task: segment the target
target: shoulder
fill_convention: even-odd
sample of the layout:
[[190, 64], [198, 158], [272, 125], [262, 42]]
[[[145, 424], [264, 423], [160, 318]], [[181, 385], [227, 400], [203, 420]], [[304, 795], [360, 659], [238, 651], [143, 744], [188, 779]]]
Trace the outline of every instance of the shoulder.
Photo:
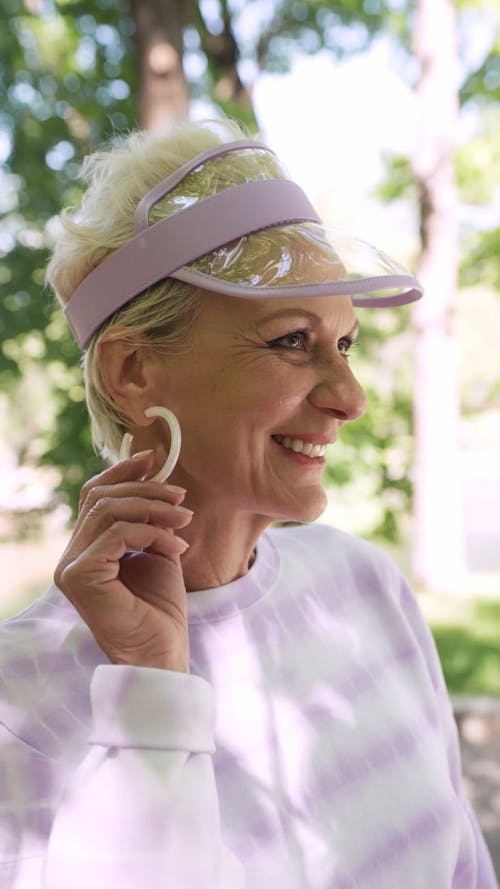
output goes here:
[[16, 671], [14, 664], [14, 658], [18, 675], [23, 673], [22, 664], [28, 670], [28, 663], [32, 663], [36, 660], [43, 663], [45, 656], [56, 653], [63, 648], [69, 636], [81, 619], [71, 604], [56, 587], [52, 586], [46, 593], [17, 615], [0, 622], [0, 658], [1, 674], [2, 678], [6, 671], [12, 676]]
[[352, 583], [364, 586], [368, 583], [397, 585], [401, 580], [400, 571], [389, 555], [372, 543], [331, 526], [319, 524], [275, 527], [269, 532], [273, 542], [280, 551], [282, 558], [306, 565], [311, 572], [324, 574], [331, 577], [333, 571], [336, 578], [342, 577]]
[[269, 533], [281, 556], [280, 586], [299, 594], [315, 595], [328, 609], [329, 613], [340, 610], [355, 617], [356, 622], [370, 627], [369, 635], [387, 640], [392, 637], [401, 650], [417, 652], [425, 663], [425, 671], [431, 676], [434, 687], [444, 694], [444, 682], [432, 633], [421, 611], [416, 597], [407, 580], [390, 556], [374, 544], [333, 527], [319, 524], [273, 528]]
[[421, 638], [427, 638], [428, 631], [410, 586], [393, 559], [382, 549], [370, 542], [328, 525], [313, 524], [309, 525], [277, 527], [270, 531], [272, 541], [280, 553], [280, 585], [298, 591], [313, 590], [332, 606], [341, 604], [352, 609], [353, 613], [373, 614], [377, 623], [396, 624]]
[[56, 587], [52, 587], [47, 593], [18, 615], [0, 623], [0, 722], [14, 735], [31, 747], [50, 756], [57, 754], [55, 723], [68, 722], [59, 726], [69, 738], [89, 709], [89, 687], [91, 677], [96, 665], [107, 661], [86, 626], [71, 604]]

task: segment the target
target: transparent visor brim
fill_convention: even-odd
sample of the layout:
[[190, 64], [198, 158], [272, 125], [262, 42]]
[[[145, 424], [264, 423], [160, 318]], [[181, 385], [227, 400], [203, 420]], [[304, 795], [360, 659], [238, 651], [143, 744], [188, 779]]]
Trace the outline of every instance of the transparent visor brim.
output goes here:
[[421, 287], [416, 279], [402, 266], [372, 245], [328, 226], [311, 222], [300, 222], [273, 227], [241, 237], [198, 259], [174, 273], [173, 277], [204, 289], [242, 298], [285, 298], [342, 294], [351, 296], [354, 305], [363, 306], [377, 305], [388, 306], [412, 302], [421, 296]]

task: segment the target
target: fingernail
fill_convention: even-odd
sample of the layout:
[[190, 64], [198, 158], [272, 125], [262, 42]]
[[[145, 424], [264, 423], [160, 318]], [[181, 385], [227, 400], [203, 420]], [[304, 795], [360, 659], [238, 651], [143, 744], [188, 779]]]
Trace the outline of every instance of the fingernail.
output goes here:
[[137, 461], [143, 458], [147, 455], [149, 456], [153, 454], [155, 450], [151, 449], [147, 449], [140, 452], [136, 453], [130, 457], [131, 460], [135, 460]]
[[191, 546], [184, 539], [177, 536], [174, 536], [173, 540], [176, 542], [178, 551], [180, 555], [181, 554], [183, 553]]
[[184, 496], [187, 492], [187, 489], [185, 489], [179, 486], [169, 484], [169, 485], [166, 486], [174, 493], [184, 494]]
[[189, 509], [179, 505], [175, 507], [178, 512], [192, 516], [194, 513], [193, 511]]

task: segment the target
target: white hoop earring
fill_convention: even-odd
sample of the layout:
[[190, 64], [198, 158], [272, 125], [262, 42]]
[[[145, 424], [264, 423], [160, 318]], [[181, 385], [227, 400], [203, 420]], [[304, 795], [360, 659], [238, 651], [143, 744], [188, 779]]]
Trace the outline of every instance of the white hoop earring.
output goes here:
[[[170, 428], [171, 436], [171, 444], [169, 453], [167, 459], [162, 467], [156, 475], [150, 481], [164, 482], [171, 474], [176, 464], [179, 457], [181, 446], [181, 432], [179, 423], [174, 413], [169, 409], [159, 406], [153, 406], [145, 410], [145, 415], [149, 417], [157, 416], [166, 421]], [[129, 433], [125, 433], [122, 440], [119, 457], [120, 460], [128, 459], [130, 456], [131, 447], [133, 436]]]

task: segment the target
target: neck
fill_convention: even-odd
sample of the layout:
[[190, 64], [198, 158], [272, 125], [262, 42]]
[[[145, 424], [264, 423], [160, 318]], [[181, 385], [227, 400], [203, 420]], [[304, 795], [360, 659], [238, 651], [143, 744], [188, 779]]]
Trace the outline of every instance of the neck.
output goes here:
[[259, 537], [272, 520], [267, 517], [233, 513], [227, 518], [227, 510], [219, 506], [208, 512], [204, 510], [198, 512], [195, 505], [186, 504], [195, 510], [193, 518], [189, 526], [179, 531], [179, 535], [190, 544], [190, 548], [183, 554], [181, 562], [186, 588], [188, 592], [213, 588], [224, 585], [246, 574], [254, 561], [254, 550]]

